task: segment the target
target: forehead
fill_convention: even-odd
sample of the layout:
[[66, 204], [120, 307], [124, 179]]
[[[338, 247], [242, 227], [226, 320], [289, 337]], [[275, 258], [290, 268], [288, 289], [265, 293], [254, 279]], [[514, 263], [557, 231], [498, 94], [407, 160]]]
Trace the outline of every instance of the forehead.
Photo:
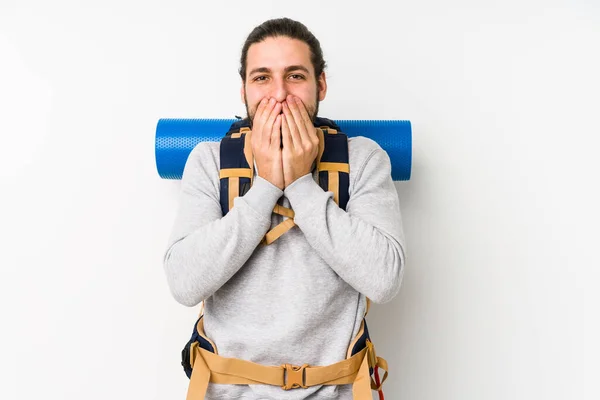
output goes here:
[[274, 71], [283, 70], [288, 66], [293, 65], [301, 65], [307, 68], [311, 73], [315, 73], [310, 59], [310, 48], [305, 42], [287, 37], [279, 36], [277, 37], [270, 37], [261, 42], [252, 44], [248, 49], [247, 58], [247, 70], [250, 71], [256, 68], [268, 68]]

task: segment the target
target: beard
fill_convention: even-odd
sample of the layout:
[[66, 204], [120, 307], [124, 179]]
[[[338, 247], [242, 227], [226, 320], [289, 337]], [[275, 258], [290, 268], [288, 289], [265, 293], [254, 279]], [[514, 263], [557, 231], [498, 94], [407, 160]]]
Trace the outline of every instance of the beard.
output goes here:
[[[314, 106], [305, 104], [306, 109], [310, 119], [314, 123], [315, 119], [318, 114], [319, 105], [318, 92], [315, 101]], [[256, 110], [258, 106], [255, 106], [253, 110], [250, 111], [246, 95], [244, 92], [244, 100], [247, 113], [247, 117], [249, 120], [251, 130], [253, 126], [253, 120], [255, 116]]]

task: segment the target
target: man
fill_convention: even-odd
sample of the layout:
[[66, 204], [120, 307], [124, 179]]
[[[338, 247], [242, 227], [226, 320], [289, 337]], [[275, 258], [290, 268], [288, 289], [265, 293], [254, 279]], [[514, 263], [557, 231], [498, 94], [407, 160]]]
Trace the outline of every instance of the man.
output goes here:
[[[233, 207], [224, 217], [220, 206], [219, 143], [199, 143], [191, 153], [183, 172], [180, 204], [164, 260], [164, 266], [170, 290], [177, 301], [190, 307], [204, 301], [204, 329], [221, 356], [247, 360], [260, 364], [278, 366], [283, 364], [324, 366], [345, 360], [350, 343], [359, 330], [365, 311], [367, 297], [376, 303], [388, 302], [398, 293], [404, 267], [404, 241], [398, 197], [391, 176], [389, 155], [375, 142], [362, 136], [348, 139], [350, 172], [349, 200], [345, 211], [334, 202], [332, 193], [324, 191], [317, 183], [313, 174], [318, 148], [317, 132], [312, 122], [327, 91], [325, 64], [319, 42], [303, 24], [284, 18], [267, 21], [254, 29], [243, 46], [240, 73], [242, 79], [241, 94], [252, 128], [251, 142], [256, 166], [253, 184], [245, 195], [235, 198]], [[315, 386], [284, 391], [281, 387], [266, 385], [233, 385], [209, 383], [206, 399], [352, 399], [352, 385]], [[293, 209], [296, 226], [268, 246], [259, 245], [266, 233], [286, 218], [273, 213], [276, 204]]]

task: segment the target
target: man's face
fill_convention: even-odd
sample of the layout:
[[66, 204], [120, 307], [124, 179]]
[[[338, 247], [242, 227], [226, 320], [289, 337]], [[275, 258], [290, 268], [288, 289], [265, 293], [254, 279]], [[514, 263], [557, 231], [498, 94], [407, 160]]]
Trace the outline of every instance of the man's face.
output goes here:
[[246, 81], [242, 85], [241, 91], [242, 101], [245, 103], [249, 119], [253, 120], [259, 103], [264, 98], [275, 98], [277, 102], [284, 102], [289, 94], [299, 97], [305, 105], [310, 116], [313, 121], [318, 111], [318, 102], [325, 98], [327, 88], [324, 71], [317, 79], [310, 58], [310, 48], [305, 42], [287, 37], [270, 37], [261, 42], [252, 44], [248, 50], [246, 68]]

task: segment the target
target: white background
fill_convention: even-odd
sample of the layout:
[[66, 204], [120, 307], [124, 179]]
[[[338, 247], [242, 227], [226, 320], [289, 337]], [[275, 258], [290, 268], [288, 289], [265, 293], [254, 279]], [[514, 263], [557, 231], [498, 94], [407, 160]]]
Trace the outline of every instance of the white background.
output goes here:
[[387, 400], [600, 399], [598, 259], [599, 223], [600, 6], [597, 1], [510, 0], [488, 1], [305, 2], [95, 1], [0, 1], [0, 247], [0, 399], [170, 399], [184, 399], [188, 381], [179, 365], [181, 349], [189, 337], [198, 309], [180, 306], [169, 294], [161, 263], [178, 202], [179, 181], [160, 180], [154, 161], [154, 133], [158, 118], [230, 118], [245, 111], [239, 97], [238, 57], [244, 40], [253, 27], [271, 17], [289, 16], [305, 23], [319, 37], [328, 63], [329, 91], [320, 114], [335, 119], [409, 119], [413, 125], [413, 179], [397, 183], [406, 231], [408, 260], [401, 292], [391, 303], [373, 307], [368, 320], [379, 353], [390, 361], [391, 375], [385, 386]]

